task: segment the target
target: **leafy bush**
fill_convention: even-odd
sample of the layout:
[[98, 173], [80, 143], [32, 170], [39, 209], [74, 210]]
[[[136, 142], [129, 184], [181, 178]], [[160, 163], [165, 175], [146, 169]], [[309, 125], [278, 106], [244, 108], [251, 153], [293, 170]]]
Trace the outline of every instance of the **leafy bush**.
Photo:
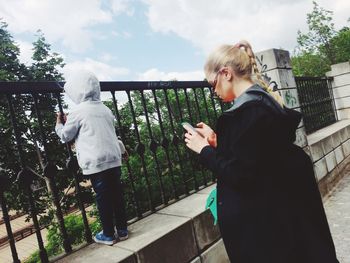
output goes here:
[[[84, 242], [85, 237], [84, 234], [84, 226], [82, 216], [75, 214], [67, 215], [64, 220], [68, 236], [70, 240], [72, 246], [78, 245]], [[59, 229], [58, 225], [55, 221], [48, 230], [47, 239], [48, 242], [45, 248], [49, 257], [56, 256], [64, 251], [63, 244], [63, 239]], [[39, 251], [35, 251], [29, 258], [24, 261], [26, 263], [36, 263], [40, 261]], [[101, 229], [100, 220], [96, 220], [90, 224], [90, 228], [93, 234], [97, 233]], [[91, 213], [95, 214], [96, 212]]]

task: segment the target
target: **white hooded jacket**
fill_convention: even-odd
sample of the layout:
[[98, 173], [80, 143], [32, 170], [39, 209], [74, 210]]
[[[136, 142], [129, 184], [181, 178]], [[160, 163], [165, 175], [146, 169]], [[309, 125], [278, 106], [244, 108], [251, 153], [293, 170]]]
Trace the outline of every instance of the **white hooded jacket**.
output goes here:
[[83, 71], [73, 73], [68, 79], [64, 87], [66, 93], [75, 104], [78, 106], [67, 115], [67, 120], [65, 124], [56, 124], [55, 130], [57, 134], [63, 142], [69, 142], [75, 139], [75, 144], [78, 162], [84, 174], [88, 175], [103, 171], [114, 167], [121, 166], [121, 149], [114, 128], [114, 117], [110, 109], [103, 104], [100, 99], [100, 87], [99, 82], [95, 75], [89, 72]]

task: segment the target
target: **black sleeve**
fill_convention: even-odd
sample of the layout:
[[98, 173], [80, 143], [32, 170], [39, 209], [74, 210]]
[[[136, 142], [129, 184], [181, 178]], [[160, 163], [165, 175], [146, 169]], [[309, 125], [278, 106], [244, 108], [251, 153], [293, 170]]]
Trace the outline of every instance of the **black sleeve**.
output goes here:
[[260, 173], [260, 171], [268, 159], [272, 160], [271, 151], [273, 130], [272, 129], [273, 117], [272, 113], [262, 106], [258, 105], [250, 105], [239, 111], [232, 119], [232, 121], [227, 121], [221, 125], [222, 129], [229, 129], [224, 132], [226, 138], [220, 138], [222, 143], [229, 143], [228, 147], [229, 151], [224, 154], [218, 150], [210, 146], [204, 147], [200, 153], [200, 159], [203, 165], [216, 174], [217, 178], [222, 180], [226, 183], [229, 183], [234, 186], [242, 186], [251, 183]]

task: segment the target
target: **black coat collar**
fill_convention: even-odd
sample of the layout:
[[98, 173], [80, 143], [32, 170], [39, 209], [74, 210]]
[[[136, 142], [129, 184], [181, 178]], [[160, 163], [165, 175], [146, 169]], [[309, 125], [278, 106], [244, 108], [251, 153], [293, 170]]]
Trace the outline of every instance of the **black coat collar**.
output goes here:
[[240, 96], [234, 100], [233, 105], [230, 109], [224, 112], [226, 113], [230, 113], [235, 111], [240, 108], [248, 102], [259, 101], [268, 106], [275, 111], [281, 113], [281, 114], [285, 113], [284, 108], [267, 92], [260, 86], [256, 84], [249, 88]]

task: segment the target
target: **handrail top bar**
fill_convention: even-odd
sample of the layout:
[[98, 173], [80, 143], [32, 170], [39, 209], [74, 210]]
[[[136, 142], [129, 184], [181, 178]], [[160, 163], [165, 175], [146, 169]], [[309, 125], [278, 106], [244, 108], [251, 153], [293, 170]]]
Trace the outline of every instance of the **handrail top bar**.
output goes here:
[[[206, 81], [101, 81], [100, 83], [101, 87], [101, 91], [128, 91], [141, 90], [164, 89], [199, 88], [210, 87], [209, 83]], [[37, 93], [58, 93], [63, 92], [63, 87], [65, 82], [47, 81], [40, 81], [36, 82], [30, 81], [0, 81], [0, 94], [14, 94]]]

